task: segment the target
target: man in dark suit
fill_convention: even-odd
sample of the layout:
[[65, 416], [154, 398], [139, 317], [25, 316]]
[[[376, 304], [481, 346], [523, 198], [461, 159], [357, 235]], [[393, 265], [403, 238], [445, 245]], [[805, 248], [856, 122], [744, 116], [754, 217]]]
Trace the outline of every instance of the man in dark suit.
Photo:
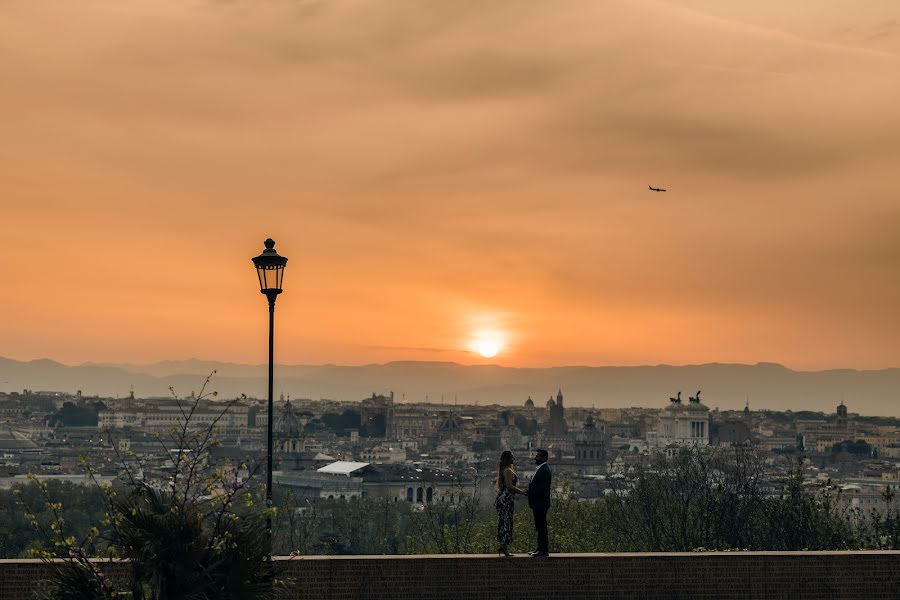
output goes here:
[[551, 473], [549, 466], [547, 465], [548, 455], [547, 451], [542, 449], [536, 449], [534, 458], [537, 468], [532, 478], [527, 491], [529, 506], [533, 511], [535, 527], [537, 533], [538, 547], [536, 551], [530, 553], [531, 556], [549, 556], [549, 542], [547, 522], [547, 513], [550, 507]]

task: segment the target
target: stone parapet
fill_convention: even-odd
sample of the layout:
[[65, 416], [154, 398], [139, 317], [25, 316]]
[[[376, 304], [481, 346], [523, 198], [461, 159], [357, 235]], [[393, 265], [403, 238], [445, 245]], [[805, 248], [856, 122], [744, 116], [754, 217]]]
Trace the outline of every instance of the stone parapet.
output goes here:
[[[900, 552], [711, 552], [707, 553], [559, 554], [546, 558], [514, 557], [510, 558], [482, 555], [343, 556], [277, 557], [283, 576], [292, 581], [292, 597], [301, 600], [340, 600], [363, 599], [408, 600], [444, 599], [527, 600], [533, 599], [746, 600], [790, 599], [795, 600], [853, 599], [870, 600], [900, 600]], [[49, 571], [40, 561], [4, 560], [0, 562], [0, 600], [23, 600]], [[127, 567], [127, 563], [119, 563], [112, 568]]]

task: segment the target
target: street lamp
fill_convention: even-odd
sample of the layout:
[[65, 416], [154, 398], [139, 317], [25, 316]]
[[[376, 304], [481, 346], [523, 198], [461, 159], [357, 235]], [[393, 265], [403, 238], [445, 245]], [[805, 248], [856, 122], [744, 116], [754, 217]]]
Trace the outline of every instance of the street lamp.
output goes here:
[[[274, 248], [275, 242], [270, 238], [264, 241], [265, 249], [259, 256], [252, 259], [258, 275], [261, 293], [267, 297], [269, 306], [269, 351], [268, 374], [268, 416], [266, 504], [268, 509], [272, 509], [273, 435], [273, 361], [274, 313], [276, 297], [282, 292], [283, 273], [288, 259], [279, 255]], [[267, 512], [267, 529], [271, 541], [272, 531], [271, 512]]]

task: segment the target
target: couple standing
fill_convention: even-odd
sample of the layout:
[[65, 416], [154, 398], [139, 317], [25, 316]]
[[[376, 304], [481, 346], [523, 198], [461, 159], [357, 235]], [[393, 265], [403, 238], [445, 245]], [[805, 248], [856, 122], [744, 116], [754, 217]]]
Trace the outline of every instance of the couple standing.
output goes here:
[[514, 502], [514, 494], [523, 494], [528, 496], [529, 507], [533, 510], [535, 528], [537, 533], [537, 550], [529, 553], [532, 556], [549, 556], [549, 544], [547, 522], [547, 513], [550, 506], [551, 472], [547, 464], [548, 454], [546, 450], [538, 449], [535, 453], [534, 460], [537, 467], [529, 485], [525, 487], [518, 487], [518, 478], [513, 466], [515, 458], [510, 450], [505, 451], [501, 454], [496, 485], [497, 493], [495, 505], [498, 515], [497, 540], [499, 544], [498, 553], [507, 556], [511, 556], [508, 550], [508, 544], [512, 541]]

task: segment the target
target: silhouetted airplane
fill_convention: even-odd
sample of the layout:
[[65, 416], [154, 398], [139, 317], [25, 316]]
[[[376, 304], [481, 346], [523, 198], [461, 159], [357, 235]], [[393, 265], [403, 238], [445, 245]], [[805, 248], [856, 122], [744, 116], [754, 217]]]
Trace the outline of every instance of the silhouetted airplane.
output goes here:
[[661, 188], [655, 188], [651, 186], [648, 185], [648, 186], [651, 191], [660, 192], [665, 192], [668, 190]]

